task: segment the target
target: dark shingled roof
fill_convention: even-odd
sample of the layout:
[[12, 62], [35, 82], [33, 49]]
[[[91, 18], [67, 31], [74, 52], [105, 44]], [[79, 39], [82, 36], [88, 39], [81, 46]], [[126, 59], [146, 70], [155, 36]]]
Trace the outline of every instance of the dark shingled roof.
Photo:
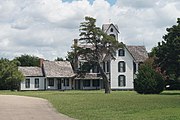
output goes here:
[[24, 76], [29, 76], [34, 77], [32, 76], [36, 77], [34, 76], [40, 76], [38, 77], [42, 76], [43, 77], [42, 69], [39, 67], [18, 67], [19, 71], [21, 71], [22, 72]]
[[86, 73], [82, 74], [79, 74], [78, 77], [77, 75], [75, 79], [82, 79], [87, 80], [92, 79], [96, 80], [97, 79], [102, 79], [102, 77], [101, 77], [96, 73]]
[[45, 75], [47, 77], [72, 77], [76, 75], [74, 73], [71, 65], [70, 62], [66, 61], [45, 61], [43, 62]]
[[134, 58], [136, 62], [143, 62], [148, 58], [148, 54], [146, 50], [145, 46], [126, 46], [129, 51]]

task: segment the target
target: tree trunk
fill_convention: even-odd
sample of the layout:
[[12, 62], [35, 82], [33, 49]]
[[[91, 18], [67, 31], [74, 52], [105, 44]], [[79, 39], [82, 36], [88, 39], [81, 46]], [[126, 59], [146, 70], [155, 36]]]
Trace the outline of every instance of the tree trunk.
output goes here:
[[99, 70], [104, 82], [105, 86], [105, 94], [110, 94], [110, 81], [108, 79], [106, 74], [100, 64], [99, 62], [98, 64]]

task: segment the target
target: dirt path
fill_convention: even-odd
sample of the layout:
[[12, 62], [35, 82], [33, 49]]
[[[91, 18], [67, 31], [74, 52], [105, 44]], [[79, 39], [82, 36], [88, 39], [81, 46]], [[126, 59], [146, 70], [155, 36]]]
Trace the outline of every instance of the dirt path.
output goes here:
[[47, 100], [39, 98], [27, 97], [22, 96], [6, 95], [0, 95], [0, 120], [72, 120], [74, 119], [70, 118], [69, 117], [59, 113], [55, 110]]

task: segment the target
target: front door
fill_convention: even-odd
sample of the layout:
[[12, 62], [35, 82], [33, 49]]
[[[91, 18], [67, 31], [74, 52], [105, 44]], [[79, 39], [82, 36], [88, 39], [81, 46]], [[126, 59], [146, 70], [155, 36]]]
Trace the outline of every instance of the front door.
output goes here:
[[61, 79], [57, 79], [58, 83], [58, 89], [62, 89], [61, 88], [62, 83], [61, 85]]

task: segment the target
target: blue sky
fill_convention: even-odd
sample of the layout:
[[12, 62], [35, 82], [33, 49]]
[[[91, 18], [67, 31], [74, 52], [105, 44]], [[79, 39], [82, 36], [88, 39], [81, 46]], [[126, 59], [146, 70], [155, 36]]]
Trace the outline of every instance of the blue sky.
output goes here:
[[149, 51], [161, 41], [163, 40], [162, 37], [166, 32], [166, 28], [176, 24], [177, 18], [180, 17], [180, 0], [107, 0], [74, 0], [72, 3], [72, 0], [50, 0], [0, 0], [0, 44], [0, 58], [3, 57], [7, 58], [12, 59], [23, 54], [28, 54], [37, 56], [49, 60], [53, 60], [57, 57], [63, 57], [63, 58], [67, 55], [67, 51], [70, 51], [74, 39], [79, 39], [79, 27], [80, 23], [84, 21], [84, 16], [90, 16], [95, 18], [97, 22], [96, 25], [100, 28], [103, 24], [110, 23], [117, 24], [119, 28], [120, 33], [118, 37], [118, 41], [123, 43], [127, 45], [144, 45], [148, 51]]

